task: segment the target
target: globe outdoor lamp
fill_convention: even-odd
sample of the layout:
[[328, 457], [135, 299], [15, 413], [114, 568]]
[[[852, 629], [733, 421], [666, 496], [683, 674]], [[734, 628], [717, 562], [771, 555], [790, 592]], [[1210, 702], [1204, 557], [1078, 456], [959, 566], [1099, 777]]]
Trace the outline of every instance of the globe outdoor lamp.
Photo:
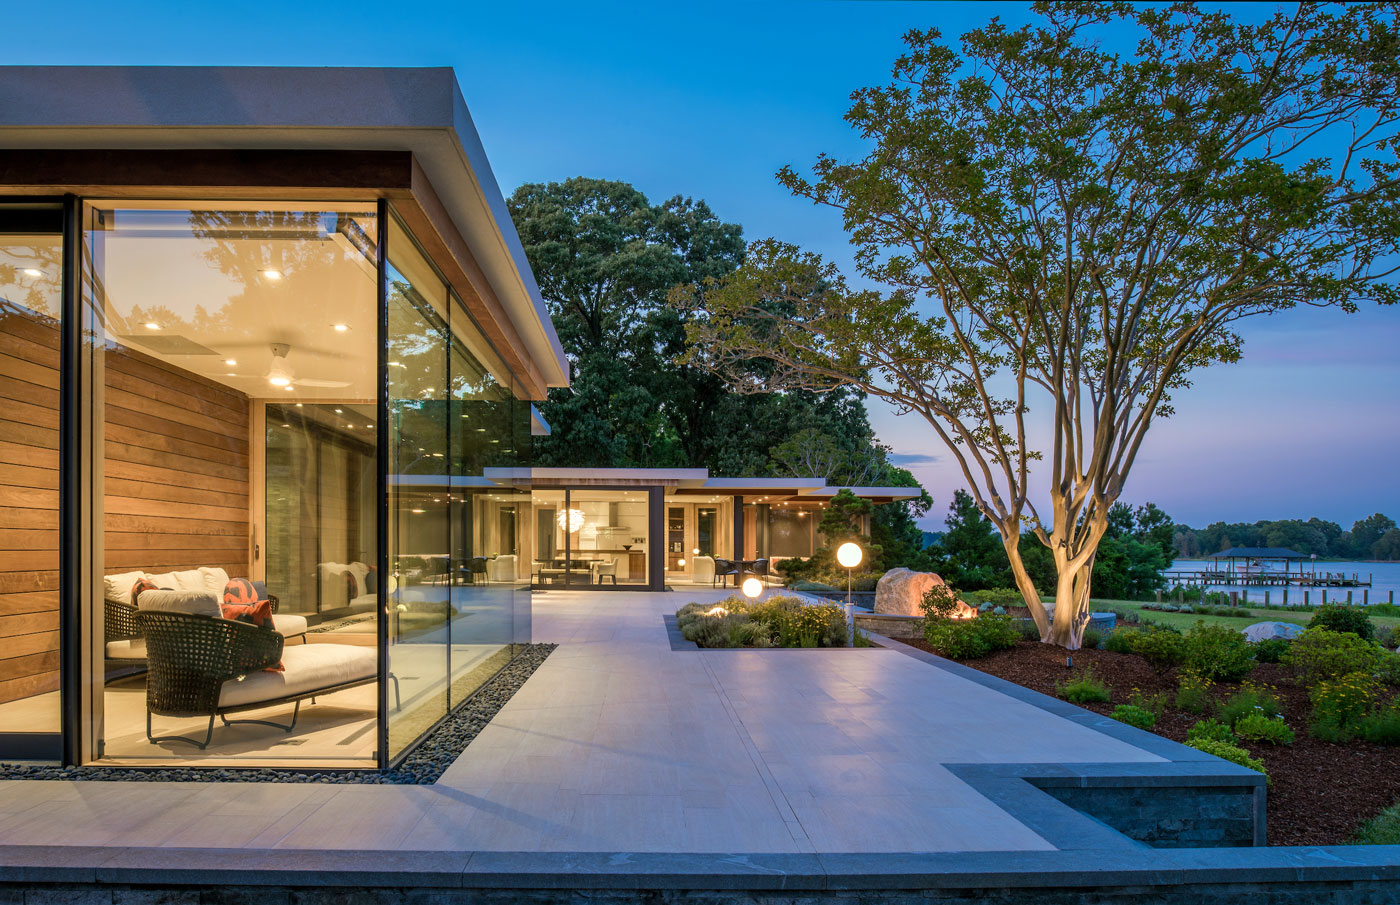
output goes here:
[[750, 599], [757, 599], [763, 591], [763, 584], [757, 577], [748, 577], [742, 584], [741, 589], [744, 595]]
[[851, 596], [852, 574], [851, 570], [862, 562], [863, 552], [860, 546], [853, 542], [846, 542], [839, 546], [836, 552], [836, 557], [839, 564], [848, 570], [848, 592], [845, 610], [847, 629], [847, 646], [854, 646], [854, 616]]

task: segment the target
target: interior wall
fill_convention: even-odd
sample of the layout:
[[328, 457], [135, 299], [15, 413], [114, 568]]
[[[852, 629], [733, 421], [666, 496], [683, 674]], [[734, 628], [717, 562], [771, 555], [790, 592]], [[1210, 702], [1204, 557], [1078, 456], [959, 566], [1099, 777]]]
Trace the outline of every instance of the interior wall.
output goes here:
[[104, 574], [138, 570], [157, 572], [221, 566], [232, 578], [249, 575], [249, 541], [250, 409], [247, 395], [136, 351], [118, 347], [104, 354]]
[[0, 704], [56, 690], [59, 682], [59, 550], [58, 404], [59, 396], [59, 332], [57, 320], [8, 312], [0, 316]]

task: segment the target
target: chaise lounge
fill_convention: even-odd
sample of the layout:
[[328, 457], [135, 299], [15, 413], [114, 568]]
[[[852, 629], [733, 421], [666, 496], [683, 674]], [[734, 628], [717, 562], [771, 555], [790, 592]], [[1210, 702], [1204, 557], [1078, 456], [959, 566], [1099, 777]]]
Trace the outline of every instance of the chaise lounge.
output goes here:
[[[274, 630], [216, 616], [218, 604], [212, 596], [177, 592], [148, 591], [141, 595], [134, 621], [146, 643], [148, 669], [146, 734], [151, 743], [182, 740], [204, 750], [211, 740], [216, 716], [226, 725], [243, 722], [266, 725], [292, 732], [303, 700], [377, 681], [377, 658], [375, 648], [336, 644], [306, 644], [284, 647], [284, 637]], [[204, 741], [182, 736], [153, 736], [152, 715], [175, 717], [209, 717]], [[227, 715], [282, 704], [293, 704], [290, 723], [285, 725], [264, 720], [230, 720]]]

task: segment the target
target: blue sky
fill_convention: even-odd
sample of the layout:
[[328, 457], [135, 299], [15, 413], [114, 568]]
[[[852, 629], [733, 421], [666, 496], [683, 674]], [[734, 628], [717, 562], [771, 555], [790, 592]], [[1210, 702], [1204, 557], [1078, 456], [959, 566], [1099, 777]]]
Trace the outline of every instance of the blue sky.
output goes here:
[[[955, 35], [999, 14], [1012, 25], [1025, 19], [1025, 4], [848, 2], [660, 4], [568, 3], [214, 3], [66, 3], [61, 39], [9, 44], [4, 62], [15, 64], [448, 65], [454, 67], [504, 192], [527, 181], [554, 181], [578, 175], [629, 181], [654, 199], [680, 194], [706, 199], [723, 220], [741, 223], [748, 239], [775, 236], [849, 263], [849, 249], [837, 218], [787, 194], [772, 178], [782, 164], [806, 165], [821, 151], [854, 158], [862, 146], [841, 119], [852, 88], [885, 82], [906, 30], [936, 25]], [[1176, 396], [1178, 416], [1156, 426], [1126, 487], [1125, 500], [1156, 502], [1182, 523], [1318, 516], [1349, 523], [1379, 509], [1400, 518], [1400, 481], [1397, 477], [1400, 311], [1365, 311], [1357, 315], [1308, 309], [1250, 324], [1244, 363], [1202, 372], [1191, 389]], [[936, 499], [926, 527], [936, 528], [961, 477], [925, 425], [872, 404], [870, 414], [879, 434], [914, 470]], [[1261, 7], [1231, 6], [1240, 15], [1259, 16]]]

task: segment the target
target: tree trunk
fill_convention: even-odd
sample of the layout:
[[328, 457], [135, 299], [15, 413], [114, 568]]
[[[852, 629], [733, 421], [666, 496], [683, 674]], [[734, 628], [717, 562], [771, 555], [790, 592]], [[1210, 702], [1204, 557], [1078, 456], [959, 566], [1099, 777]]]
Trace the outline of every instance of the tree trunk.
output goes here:
[[1058, 570], [1054, 619], [1046, 641], [1071, 650], [1077, 650], [1081, 646], [1083, 632], [1089, 621], [1089, 608], [1090, 574], [1092, 570], [1092, 557], [1088, 563], [1074, 570], [1069, 563], [1061, 564], [1056, 557]]
[[1051, 622], [1049, 613], [1041, 600], [1020, 556], [1019, 547], [1020, 535], [1003, 529], [1001, 535], [1017, 587], [1039, 631], [1042, 642], [1049, 641]]

